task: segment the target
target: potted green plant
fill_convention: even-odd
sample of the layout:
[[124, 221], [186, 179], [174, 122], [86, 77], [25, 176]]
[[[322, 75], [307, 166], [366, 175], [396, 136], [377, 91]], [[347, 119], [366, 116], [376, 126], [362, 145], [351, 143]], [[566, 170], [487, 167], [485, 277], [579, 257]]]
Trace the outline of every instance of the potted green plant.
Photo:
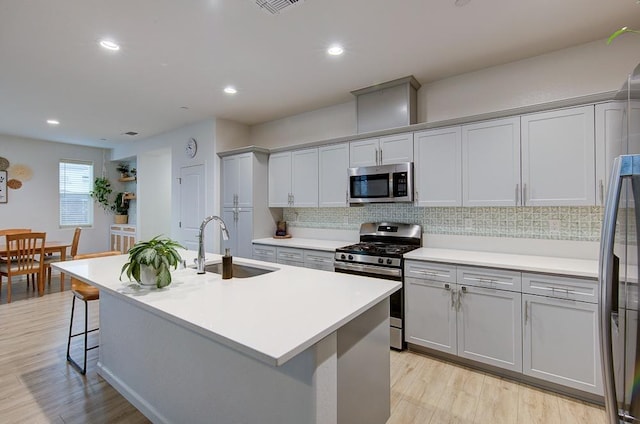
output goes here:
[[116, 196], [114, 202], [110, 205], [111, 210], [115, 215], [115, 224], [126, 224], [128, 221], [128, 217], [129, 201], [126, 197], [127, 192], [119, 192]]
[[177, 242], [168, 238], [159, 235], [148, 241], [141, 241], [135, 244], [129, 251], [129, 258], [122, 268], [120, 278], [121, 280], [124, 273], [131, 280], [132, 278], [141, 285], [154, 285], [158, 288], [162, 288], [168, 286], [171, 282], [171, 278], [170, 267], [176, 268], [182, 259], [176, 248], [185, 248]]
[[117, 165], [116, 169], [119, 173], [120, 171], [120, 176], [121, 178], [125, 178], [129, 177], [129, 164], [125, 162], [121, 162]]
[[110, 182], [106, 177], [95, 177], [93, 189], [90, 193], [91, 197], [107, 212], [111, 211], [111, 205], [110, 196], [113, 190], [112, 190]]

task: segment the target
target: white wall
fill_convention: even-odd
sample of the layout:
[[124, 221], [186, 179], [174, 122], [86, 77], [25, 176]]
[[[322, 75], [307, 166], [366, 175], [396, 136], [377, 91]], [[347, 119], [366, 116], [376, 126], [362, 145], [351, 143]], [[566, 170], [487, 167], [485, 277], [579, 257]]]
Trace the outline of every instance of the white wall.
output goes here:
[[[47, 239], [59, 241], [72, 241], [74, 228], [59, 229], [59, 162], [62, 158], [94, 162], [94, 176], [101, 176], [103, 153], [102, 149], [23, 138], [0, 134], [0, 156], [7, 158], [13, 164], [26, 164], [33, 172], [33, 176], [29, 181], [25, 181], [19, 190], [8, 189], [8, 203], [0, 205], [0, 228], [30, 228], [34, 231], [43, 231], [47, 233]], [[94, 203], [94, 227], [84, 228], [81, 234], [79, 252], [86, 253], [109, 250], [109, 227], [113, 220], [113, 216], [106, 213]], [[117, 174], [111, 165], [106, 167], [112, 171], [107, 175], [112, 181], [117, 180]]]
[[[149, 235], [153, 236], [162, 233], [174, 239], [179, 239], [180, 204], [180, 187], [178, 179], [182, 167], [198, 165], [202, 164], [205, 168], [205, 216], [219, 214], [220, 206], [220, 160], [218, 156], [215, 138], [216, 130], [216, 120], [208, 119], [190, 125], [128, 144], [117, 146], [112, 152], [112, 160], [136, 157], [138, 164], [138, 184], [143, 190], [138, 198], [138, 238], [142, 239]], [[155, 155], [159, 150], [170, 156], [170, 167], [157, 169], [140, 165], [146, 161], [153, 164], [153, 159], [149, 159], [148, 155]], [[205, 237], [206, 251], [219, 252], [219, 233], [214, 231], [213, 237]], [[184, 149], [185, 144], [190, 138], [196, 138], [198, 145], [197, 155], [193, 158], [186, 157]], [[165, 222], [164, 218], [159, 221], [155, 220], [159, 208], [164, 208], [164, 212], [170, 211], [170, 222]], [[168, 179], [154, 180], [158, 173], [163, 173]], [[145, 225], [151, 225], [142, 234], [139, 228], [145, 228]], [[161, 196], [153, 200], [152, 196]], [[151, 181], [151, 186], [144, 184]]]
[[339, 104], [265, 123], [252, 126], [250, 134], [250, 144], [271, 149], [279, 147], [283, 147], [310, 142], [324, 140], [346, 136], [354, 134], [356, 130], [356, 105], [355, 100]]
[[[420, 80], [423, 85], [418, 92], [418, 123], [429, 123], [493, 112], [497, 112], [590, 95], [617, 91], [640, 60], [640, 36], [629, 35], [618, 38], [609, 46], [602, 40], [562, 50], [429, 83]], [[303, 113], [251, 127], [250, 144], [267, 148], [284, 147], [352, 135], [356, 132], [356, 110], [355, 101]]]
[[[137, 178], [137, 198], [136, 203], [138, 215], [137, 224], [137, 234], [140, 240], [148, 240], [160, 234], [170, 237], [170, 232], [172, 219], [171, 214], [172, 195], [171, 186], [171, 162], [171, 149], [167, 147], [142, 154], [138, 156], [138, 175], [143, 174], [145, 178]], [[145, 219], [139, 219], [141, 213]]]
[[232, 121], [223, 119], [216, 119], [216, 133], [215, 137], [216, 149], [217, 152], [222, 152], [249, 145], [250, 137], [250, 130], [249, 126]]

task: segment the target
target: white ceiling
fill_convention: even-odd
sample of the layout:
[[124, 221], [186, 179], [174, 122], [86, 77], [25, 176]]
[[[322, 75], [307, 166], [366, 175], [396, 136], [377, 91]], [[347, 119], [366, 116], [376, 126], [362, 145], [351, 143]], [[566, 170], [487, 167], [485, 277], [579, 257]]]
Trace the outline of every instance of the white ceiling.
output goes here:
[[[454, 0], [301, 0], [275, 16], [263, 10], [250, 0], [0, 0], [0, 133], [56, 141], [107, 147], [118, 143], [141, 139], [213, 116], [250, 124], [255, 124], [353, 99], [350, 91], [413, 74], [423, 85], [435, 80], [600, 39], [624, 25], [638, 23], [640, 8], [633, 0], [472, 0], [465, 7], [454, 6]], [[97, 41], [109, 36], [123, 46], [116, 54], [98, 47]], [[346, 51], [341, 57], [329, 57], [324, 50], [334, 42], [342, 42]], [[228, 83], [238, 87], [238, 94], [232, 97], [221, 92]], [[60, 119], [61, 125], [51, 128], [44, 120], [51, 118]], [[122, 135], [128, 131], [140, 132], [137, 137]]]

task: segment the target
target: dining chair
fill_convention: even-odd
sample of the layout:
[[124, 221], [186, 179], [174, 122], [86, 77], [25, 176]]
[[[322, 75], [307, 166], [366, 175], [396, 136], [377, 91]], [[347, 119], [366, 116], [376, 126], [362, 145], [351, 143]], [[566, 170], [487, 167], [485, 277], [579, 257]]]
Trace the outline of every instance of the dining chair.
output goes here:
[[[2, 237], [8, 234], [12, 234], [27, 233], [31, 232], [31, 229], [27, 228], [12, 228], [8, 229], [0, 229], [0, 237]], [[0, 260], [4, 261], [5, 259], [6, 261], [6, 257], [0, 255]]]
[[0, 262], [0, 291], [2, 283], [2, 277], [7, 276], [8, 282], [7, 299], [7, 303], [11, 303], [12, 279], [20, 275], [38, 275], [39, 287], [43, 283], [44, 262], [37, 260], [44, 257], [44, 249], [46, 233], [40, 232], [30, 232], [28, 233], [6, 234], [6, 246], [9, 253], [4, 262]]
[[[78, 279], [71, 277], [71, 290], [73, 295], [66, 357], [67, 361], [82, 374], [86, 374], [87, 352], [98, 347], [99, 345], [88, 347], [88, 334], [99, 330], [99, 326], [90, 330], [88, 328], [88, 302], [99, 299], [99, 289]], [[72, 337], [84, 336], [84, 354], [82, 367], [71, 357], [70, 352]], [[74, 318], [75, 302], [76, 299], [83, 301], [85, 306], [84, 312], [84, 331], [72, 334]], [[113, 256], [123, 254], [119, 251], [107, 251], [103, 252], [76, 255], [72, 256], [74, 260]]]
[[[51, 273], [52, 275], [51, 263], [62, 261], [60, 255], [47, 255], [44, 260], [47, 279], [48, 286], [51, 284]], [[81, 227], [76, 227], [74, 231], [74, 235], [72, 241], [70, 252], [70, 257], [72, 258], [76, 255], [78, 250], [79, 242], [81, 231]], [[60, 286], [60, 291], [64, 291], [64, 283], [61, 279]]]

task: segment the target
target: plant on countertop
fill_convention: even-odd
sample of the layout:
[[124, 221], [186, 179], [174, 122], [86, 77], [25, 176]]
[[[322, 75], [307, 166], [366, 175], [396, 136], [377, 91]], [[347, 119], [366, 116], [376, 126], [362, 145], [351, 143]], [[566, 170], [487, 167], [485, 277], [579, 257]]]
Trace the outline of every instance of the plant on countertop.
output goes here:
[[135, 244], [129, 251], [129, 258], [122, 268], [120, 278], [120, 280], [125, 272], [130, 281], [132, 277], [139, 283], [143, 283], [142, 279], [142, 275], [145, 271], [145, 266], [151, 269], [155, 277], [156, 287], [161, 288], [168, 286], [171, 282], [170, 266], [176, 269], [182, 259], [176, 248], [185, 248], [177, 242], [168, 238], [159, 235], [148, 241], [141, 241]]
[[106, 177], [95, 177], [93, 189], [90, 193], [91, 197], [106, 211], [109, 212], [111, 209], [111, 203], [109, 197], [113, 190], [112, 190], [110, 182]]
[[607, 44], [611, 44], [612, 41], [619, 36], [625, 33], [633, 33], [640, 34], [640, 31], [632, 29], [629, 29], [629, 28], [625, 26], [615, 32], [608, 38], [607, 43]]

